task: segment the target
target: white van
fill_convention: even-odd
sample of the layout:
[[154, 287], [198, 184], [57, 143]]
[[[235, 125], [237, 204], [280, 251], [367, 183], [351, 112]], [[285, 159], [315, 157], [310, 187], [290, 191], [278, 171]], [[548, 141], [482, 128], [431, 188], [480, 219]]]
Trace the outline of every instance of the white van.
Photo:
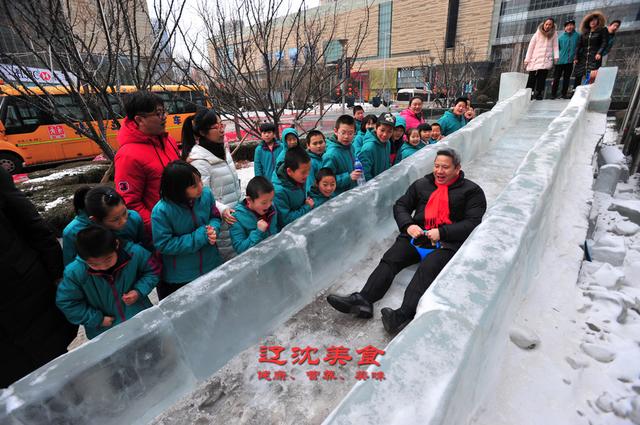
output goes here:
[[421, 89], [400, 89], [397, 93], [396, 100], [394, 103], [394, 107], [400, 110], [408, 108], [409, 104], [409, 100], [416, 96], [422, 98], [425, 102], [428, 97], [429, 91]]

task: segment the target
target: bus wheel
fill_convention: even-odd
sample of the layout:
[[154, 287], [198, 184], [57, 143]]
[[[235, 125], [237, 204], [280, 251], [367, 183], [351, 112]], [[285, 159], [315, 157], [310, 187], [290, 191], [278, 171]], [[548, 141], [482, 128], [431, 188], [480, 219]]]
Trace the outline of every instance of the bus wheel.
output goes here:
[[11, 174], [16, 174], [21, 172], [23, 168], [23, 160], [19, 156], [9, 152], [0, 152], [0, 165], [7, 171]]

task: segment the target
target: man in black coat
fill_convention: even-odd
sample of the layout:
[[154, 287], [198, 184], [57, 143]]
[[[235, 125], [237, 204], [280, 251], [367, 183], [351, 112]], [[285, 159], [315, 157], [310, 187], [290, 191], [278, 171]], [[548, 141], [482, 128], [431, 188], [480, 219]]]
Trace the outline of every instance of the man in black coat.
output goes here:
[[0, 304], [0, 388], [6, 388], [15, 381], [67, 351], [67, 347], [77, 334], [77, 326], [70, 324], [55, 305], [56, 283], [63, 275], [62, 250], [53, 233], [25, 195], [15, 187], [12, 178], [4, 168], [0, 167], [0, 269], [2, 278]]
[[[435, 278], [453, 256], [473, 230], [480, 222], [486, 210], [486, 199], [483, 191], [478, 185], [465, 178], [461, 168], [459, 155], [452, 149], [445, 148], [438, 151], [434, 163], [434, 172], [414, 182], [403, 196], [396, 201], [393, 210], [400, 234], [390, 249], [386, 251], [380, 263], [370, 276], [362, 290], [347, 296], [329, 295], [327, 301], [338, 311], [352, 314], [361, 318], [371, 318], [373, 314], [373, 304], [384, 296], [396, 276], [403, 268], [421, 262], [405, 292], [402, 306], [396, 310], [385, 308], [381, 309], [383, 325], [388, 332], [397, 332], [409, 323], [415, 315], [419, 300]], [[422, 260], [417, 250], [411, 243], [412, 239], [416, 245], [435, 249]]]

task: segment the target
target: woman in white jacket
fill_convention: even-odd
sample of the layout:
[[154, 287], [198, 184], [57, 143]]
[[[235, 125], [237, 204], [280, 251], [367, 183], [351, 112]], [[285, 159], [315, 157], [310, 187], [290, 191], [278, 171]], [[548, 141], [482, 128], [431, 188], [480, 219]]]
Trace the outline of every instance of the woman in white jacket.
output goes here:
[[524, 62], [525, 68], [529, 73], [527, 88], [531, 88], [533, 92], [532, 95], [538, 100], [542, 100], [544, 93], [546, 77], [550, 69], [559, 58], [558, 38], [553, 18], [547, 18], [544, 22], [540, 24], [536, 32], [531, 39], [529, 44]]
[[222, 214], [223, 224], [217, 239], [217, 246], [222, 256], [225, 261], [236, 255], [232, 247], [229, 232], [229, 225], [237, 221], [232, 215], [234, 206], [241, 198], [241, 188], [235, 166], [230, 153], [224, 143], [224, 125], [213, 109], [203, 109], [184, 120], [182, 132], [182, 158], [198, 169], [201, 174], [203, 185], [211, 188], [216, 200], [216, 205]]

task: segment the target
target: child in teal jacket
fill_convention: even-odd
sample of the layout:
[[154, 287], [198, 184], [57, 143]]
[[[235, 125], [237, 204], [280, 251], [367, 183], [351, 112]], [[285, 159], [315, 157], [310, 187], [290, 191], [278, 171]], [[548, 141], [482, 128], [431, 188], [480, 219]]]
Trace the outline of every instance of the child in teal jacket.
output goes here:
[[421, 139], [419, 130], [416, 128], [409, 130], [408, 139], [401, 147], [396, 157], [396, 164], [417, 152], [425, 146]]
[[365, 178], [368, 181], [389, 168], [390, 168], [390, 150], [389, 141], [395, 127], [395, 119], [393, 115], [389, 113], [383, 113], [379, 118], [376, 127], [375, 132], [368, 133], [365, 139], [363, 147], [359, 156], [363, 167]]
[[460, 129], [466, 125], [467, 121], [464, 115], [467, 109], [467, 98], [461, 97], [456, 100], [454, 106], [451, 110], [445, 111], [444, 115], [437, 121], [441, 129], [441, 133], [445, 137]]
[[152, 306], [148, 296], [159, 280], [159, 266], [152, 261], [151, 254], [139, 245], [117, 238], [111, 230], [97, 225], [91, 225], [79, 231], [77, 235], [78, 257], [65, 268], [64, 277], [57, 289], [56, 304], [71, 323], [84, 326], [87, 337], [91, 339], [114, 326], [131, 318], [141, 311]]
[[314, 204], [312, 199], [307, 197], [306, 190], [306, 180], [309, 174], [311, 166], [311, 161], [305, 150], [300, 147], [296, 147], [287, 151], [284, 162], [278, 170], [276, 177], [273, 182], [275, 193], [274, 203], [277, 213], [278, 229], [280, 230], [288, 224], [307, 213], [312, 209]]
[[276, 167], [277, 158], [284, 149], [282, 145], [277, 141], [275, 139], [275, 132], [276, 128], [273, 123], [262, 123], [259, 128], [262, 140], [256, 148], [254, 154], [254, 176], [264, 176], [270, 180]]
[[122, 198], [113, 188], [106, 186], [99, 186], [95, 188], [83, 187], [75, 191], [73, 202], [76, 216], [63, 230], [63, 261], [65, 266], [71, 263], [77, 255], [76, 246], [76, 236], [79, 231], [93, 224], [99, 224], [113, 231], [119, 238], [149, 247], [144, 235], [144, 226], [141, 216], [134, 210], [128, 210]]
[[274, 172], [272, 176], [272, 181], [275, 176], [278, 169], [284, 161], [285, 156], [287, 151], [292, 148], [300, 146], [300, 141], [297, 132], [294, 128], [287, 128], [283, 130], [282, 135], [281, 144], [283, 148], [278, 155], [276, 162], [275, 168]]
[[275, 195], [273, 185], [265, 178], [260, 175], [251, 179], [246, 188], [246, 199], [236, 205], [235, 210], [233, 214], [237, 221], [230, 227], [230, 236], [234, 250], [239, 254], [256, 245], [270, 236], [278, 233], [277, 222], [277, 214], [275, 209], [272, 204]]
[[372, 131], [375, 129], [375, 125], [377, 121], [377, 117], [374, 115], [368, 115], [364, 117], [361, 126], [357, 127], [357, 133], [354, 139], [352, 144], [355, 155], [358, 156], [362, 147], [365, 135], [370, 131]]
[[306, 189], [308, 193], [315, 182], [317, 172], [322, 168], [323, 156], [326, 149], [326, 142], [324, 134], [320, 131], [315, 129], [308, 132], [306, 138], [307, 152], [311, 160], [311, 170], [307, 179]]
[[361, 173], [354, 169], [355, 156], [352, 145], [355, 129], [354, 118], [348, 115], [342, 115], [336, 121], [334, 131], [334, 135], [328, 139], [326, 152], [323, 156], [323, 167], [329, 168], [336, 174], [337, 185], [336, 196], [356, 186], [356, 183]]
[[152, 210], [152, 226], [153, 242], [156, 250], [162, 254], [163, 272], [163, 280], [158, 286], [158, 296], [162, 299], [186, 284], [219, 266], [222, 262], [216, 243], [221, 224], [221, 215], [216, 206], [214, 196], [208, 187], [204, 188], [197, 169], [184, 161], [179, 160], [169, 163], [163, 172], [161, 180], [161, 199]]
[[316, 175], [315, 182], [309, 193], [314, 202], [314, 208], [317, 208], [329, 200], [335, 197], [336, 181], [335, 175], [330, 168], [321, 168]]

